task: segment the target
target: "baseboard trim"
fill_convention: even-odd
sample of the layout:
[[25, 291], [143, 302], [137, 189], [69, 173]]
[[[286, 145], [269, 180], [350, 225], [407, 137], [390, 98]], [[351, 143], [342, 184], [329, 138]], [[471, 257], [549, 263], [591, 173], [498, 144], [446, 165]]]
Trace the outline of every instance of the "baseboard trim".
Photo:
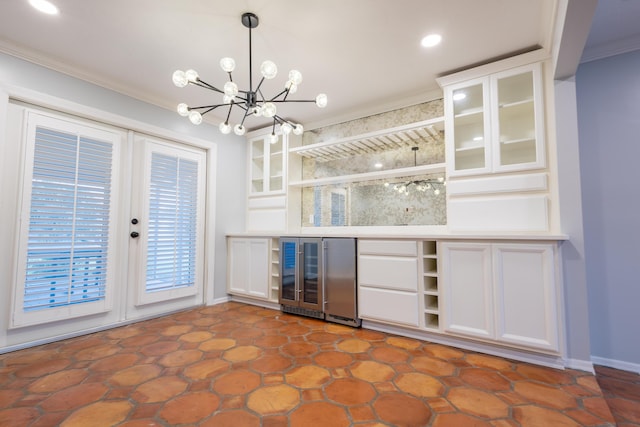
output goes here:
[[236, 295], [232, 295], [229, 297], [229, 301], [241, 302], [246, 304], [258, 306], [279, 311], [281, 308], [278, 302], [272, 302], [261, 300]]
[[388, 325], [366, 320], [362, 320], [362, 328], [394, 334], [429, 342], [446, 345], [463, 349], [500, 357], [558, 369], [565, 369], [566, 365], [565, 360], [559, 356], [550, 355], [511, 348], [495, 346], [491, 344], [465, 340], [461, 338], [438, 334], [434, 334], [423, 331], [414, 330], [401, 327]]
[[231, 298], [228, 296], [220, 298], [215, 298], [212, 302], [211, 304], [207, 304], [210, 305], [216, 305], [224, 303], [231, 301]]
[[1, 348], [0, 349], [0, 354], [8, 353], [29, 348], [86, 335], [104, 331], [133, 324], [140, 322], [162, 317], [198, 308], [204, 307], [204, 305], [198, 305], [190, 307], [183, 308], [163, 313], [160, 313], [133, 319], [123, 320], [118, 322], [68, 333], [27, 342]]
[[593, 364], [591, 361], [575, 359], [566, 359], [565, 363], [567, 368], [584, 371], [594, 374], [595, 372]]
[[640, 364], [623, 361], [595, 356], [591, 355], [591, 361], [596, 365], [600, 365], [610, 367], [616, 369], [633, 372], [640, 374]]

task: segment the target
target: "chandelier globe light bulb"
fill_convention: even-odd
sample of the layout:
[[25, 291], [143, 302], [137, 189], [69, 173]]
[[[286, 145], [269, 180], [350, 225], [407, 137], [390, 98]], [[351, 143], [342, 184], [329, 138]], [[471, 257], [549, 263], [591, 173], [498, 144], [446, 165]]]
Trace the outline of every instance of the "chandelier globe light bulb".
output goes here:
[[222, 134], [229, 134], [231, 131], [231, 125], [227, 122], [223, 122], [219, 124], [219, 129]]
[[189, 83], [190, 82], [197, 82], [199, 77], [198, 73], [194, 70], [192, 69], [188, 69], [190, 70], [185, 71], [185, 76]]
[[277, 68], [276, 64], [271, 61], [267, 60], [262, 63], [262, 64], [260, 68], [262, 74], [265, 79], [272, 79], [276, 77], [277, 73]]
[[234, 126], [234, 133], [239, 136], [241, 136], [245, 134], [246, 132], [246, 128], [242, 125], [238, 124]]
[[271, 102], [267, 102], [263, 105], [262, 110], [262, 114], [264, 117], [271, 118], [275, 116], [277, 112], [277, 108], [275, 104]]
[[194, 125], [198, 125], [202, 123], [202, 114], [196, 111], [191, 111], [189, 114], [189, 119]]
[[188, 85], [188, 80], [184, 71], [180, 70], [176, 70], [173, 74], [172, 76], [172, 80], [175, 86], [182, 88]]
[[291, 70], [289, 73], [288, 77], [291, 82], [296, 85], [300, 85], [302, 82], [302, 74], [297, 70]]
[[226, 82], [223, 88], [224, 90], [224, 94], [229, 96], [234, 97], [238, 94], [238, 87], [236, 83], [231, 81], [227, 81], [229, 82]]
[[270, 144], [274, 144], [278, 142], [278, 135], [277, 135], [274, 133], [273, 133], [269, 136], [269, 140]]
[[328, 102], [327, 95], [325, 94], [320, 94], [316, 97], [315, 101], [316, 105], [320, 108], [324, 108], [326, 107]]
[[235, 68], [235, 60], [229, 57], [225, 57], [220, 60], [220, 66], [222, 70], [228, 73], [232, 72]]
[[293, 129], [293, 133], [296, 135], [302, 135], [304, 131], [304, 129], [302, 125], [297, 123]]
[[178, 114], [184, 117], [188, 116], [189, 114], [189, 108], [187, 104], [185, 103], [181, 103], [177, 105], [177, 110]]

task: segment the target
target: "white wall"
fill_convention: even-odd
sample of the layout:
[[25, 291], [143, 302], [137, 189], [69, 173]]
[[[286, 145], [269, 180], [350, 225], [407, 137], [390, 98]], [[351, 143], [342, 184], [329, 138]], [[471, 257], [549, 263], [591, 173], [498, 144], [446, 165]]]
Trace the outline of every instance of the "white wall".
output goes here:
[[579, 68], [576, 76], [583, 208], [590, 321], [591, 349], [594, 363], [640, 372], [640, 248], [640, 166], [640, 50], [633, 52], [583, 64]]
[[[148, 104], [101, 87], [5, 54], [0, 53], [0, 84], [25, 88], [70, 101], [178, 133], [210, 141], [217, 144], [216, 210], [215, 239], [214, 298], [226, 298], [226, 252], [225, 233], [244, 231], [245, 218], [246, 164], [246, 146], [245, 139], [234, 135], [221, 135], [217, 127], [205, 124], [195, 126], [172, 111]], [[7, 250], [6, 242], [2, 242], [0, 253]]]

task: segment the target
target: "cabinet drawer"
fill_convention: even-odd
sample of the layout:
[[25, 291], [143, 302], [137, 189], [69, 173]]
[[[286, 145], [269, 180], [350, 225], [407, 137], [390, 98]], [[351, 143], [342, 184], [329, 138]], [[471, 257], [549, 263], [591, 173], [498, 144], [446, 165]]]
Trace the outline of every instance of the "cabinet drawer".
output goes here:
[[360, 255], [358, 258], [358, 282], [364, 286], [378, 287], [409, 291], [416, 292], [418, 280], [417, 275], [418, 269], [417, 258], [381, 256]]
[[358, 242], [359, 254], [385, 255], [406, 256], [417, 256], [417, 241], [404, 241], [382, 240], [366, 240], [360, 239]]
[[413, 293], [391, 290], [363, 287], [359, 287], [359, 297], [358, 310], [361, 317], [376, 320], [386, 321], [414, 326], [418, 326], [418, 298], [417, 293]]

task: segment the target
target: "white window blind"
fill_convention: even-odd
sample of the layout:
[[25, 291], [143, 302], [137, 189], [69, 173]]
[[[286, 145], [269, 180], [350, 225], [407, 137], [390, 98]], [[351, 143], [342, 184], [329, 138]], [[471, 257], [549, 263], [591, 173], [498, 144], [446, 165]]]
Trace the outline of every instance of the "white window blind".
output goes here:
[[26, 263], [24, 283], [23, 311], [28, 312], [96, 301], [105, 300], [107, 278], [107, 256], [109, 244], [109, 229], [113, 150], [112, 143], [93, 139], [72, 133], [37, 126], [35, 134]]
[[198, 196], [198, 162], [153, 151], [151, 159], [151, 172], [149, 192], [149, 220], [147, 242], [146, 292], [163, 291], [194, 286], [196, 281], [197, 266]]

